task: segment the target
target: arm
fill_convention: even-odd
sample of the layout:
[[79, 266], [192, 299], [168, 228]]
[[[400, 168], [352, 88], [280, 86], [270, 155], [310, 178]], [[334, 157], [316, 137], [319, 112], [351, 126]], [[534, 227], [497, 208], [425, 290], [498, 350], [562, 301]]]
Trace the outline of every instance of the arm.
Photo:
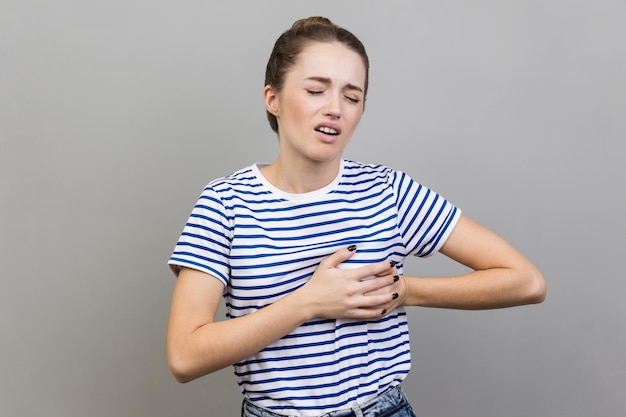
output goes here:
[[546, 294], [546, 283], [540, 271], [514, 247], [496, 234], [465, 217], [462, 216], [439, 252], [474, 270], [467, 274], [455, 277], [427, 278], [404, 277], [401, 281], [400, 303], [407, 305], [461, 309], [487, 309], [508, 307], [543, 302]]
[[[341, 270], [336, 267], [353, 254], [345, 248], [323, 260], [310, 280], [303, 286], [274, 303], [248, 315], [215, 323], [214, 318], [221, 299], [224, 286], [221, 281], [203, 272], [187, 268], [182, 269], [177, 280], [173, 295], [167, 339], [167, 351], [170, 368], [179, 382], [187, 382], [204, 375], [231, 365], [253, 355], [310, 319], [342, 317], [360, 319], [380, 318], [383, 310], [389, 309], [393, 301], [392, 292], [395, 270], [388, 262], [382, 262], [351, 270]], [[377, 279], [361, 281], [364, 277], [376, 275]]]

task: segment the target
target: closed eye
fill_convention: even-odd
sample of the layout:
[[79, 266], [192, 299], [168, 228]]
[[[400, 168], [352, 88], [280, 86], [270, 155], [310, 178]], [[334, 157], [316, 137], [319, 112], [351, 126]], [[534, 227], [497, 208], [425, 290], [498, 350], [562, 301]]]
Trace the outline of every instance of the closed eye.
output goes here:
[[344, 96], [346, 99], [353, 103], [355, 103], [355, 104], [360, 102], [360, 99], [348, 96]]
[[314, 90], [310, 90], [308, 89], [306, 90], [308, 94], [313, 95], [318, 95], [323, 93], [323, 91]]

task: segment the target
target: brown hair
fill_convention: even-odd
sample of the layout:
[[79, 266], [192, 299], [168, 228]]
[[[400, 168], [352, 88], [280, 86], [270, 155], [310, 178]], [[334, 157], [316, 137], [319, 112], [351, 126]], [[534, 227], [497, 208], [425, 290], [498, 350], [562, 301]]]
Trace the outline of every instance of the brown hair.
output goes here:
[[[278, 92], [282, 89], [287, 72], [295, 63], [298, 56], [308, 42], [340, 42], [360, 55], [364, 62], [366, 73], [364, 95], [368, 92], [369, 59], [363, 45], [357, 37], [347, 30], [336, 25], [324, 17], [315, 16], [295, 21], [289, 30], [285, 31], [276, 41], [266, 66], [265, 85], [269, 85]], [[278, 125], [276, 117], [268, 111], [267, 116], [272, 130], [278, 133]]]

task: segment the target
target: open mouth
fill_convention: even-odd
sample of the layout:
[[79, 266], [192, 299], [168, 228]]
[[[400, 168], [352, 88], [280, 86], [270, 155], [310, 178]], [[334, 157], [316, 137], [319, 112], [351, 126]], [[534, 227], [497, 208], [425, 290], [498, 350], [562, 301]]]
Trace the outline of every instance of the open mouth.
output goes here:
[[340, 134], [339, 133], [338, 131], [334, 129], [329, 127], [324, 126], [322, 127], [316, 128], [315, 130], [322, 133], [335, 136], [336, 135]]

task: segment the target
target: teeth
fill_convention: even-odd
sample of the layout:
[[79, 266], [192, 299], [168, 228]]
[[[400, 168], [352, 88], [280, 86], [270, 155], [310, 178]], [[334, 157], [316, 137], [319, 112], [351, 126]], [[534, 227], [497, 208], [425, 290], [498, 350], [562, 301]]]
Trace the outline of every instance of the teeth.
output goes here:
[[322, 127], [318, 129], [318, 130], [324, 133], [329, 134], [336, 135], [338, 132], [334, 129], [327, 127]]

